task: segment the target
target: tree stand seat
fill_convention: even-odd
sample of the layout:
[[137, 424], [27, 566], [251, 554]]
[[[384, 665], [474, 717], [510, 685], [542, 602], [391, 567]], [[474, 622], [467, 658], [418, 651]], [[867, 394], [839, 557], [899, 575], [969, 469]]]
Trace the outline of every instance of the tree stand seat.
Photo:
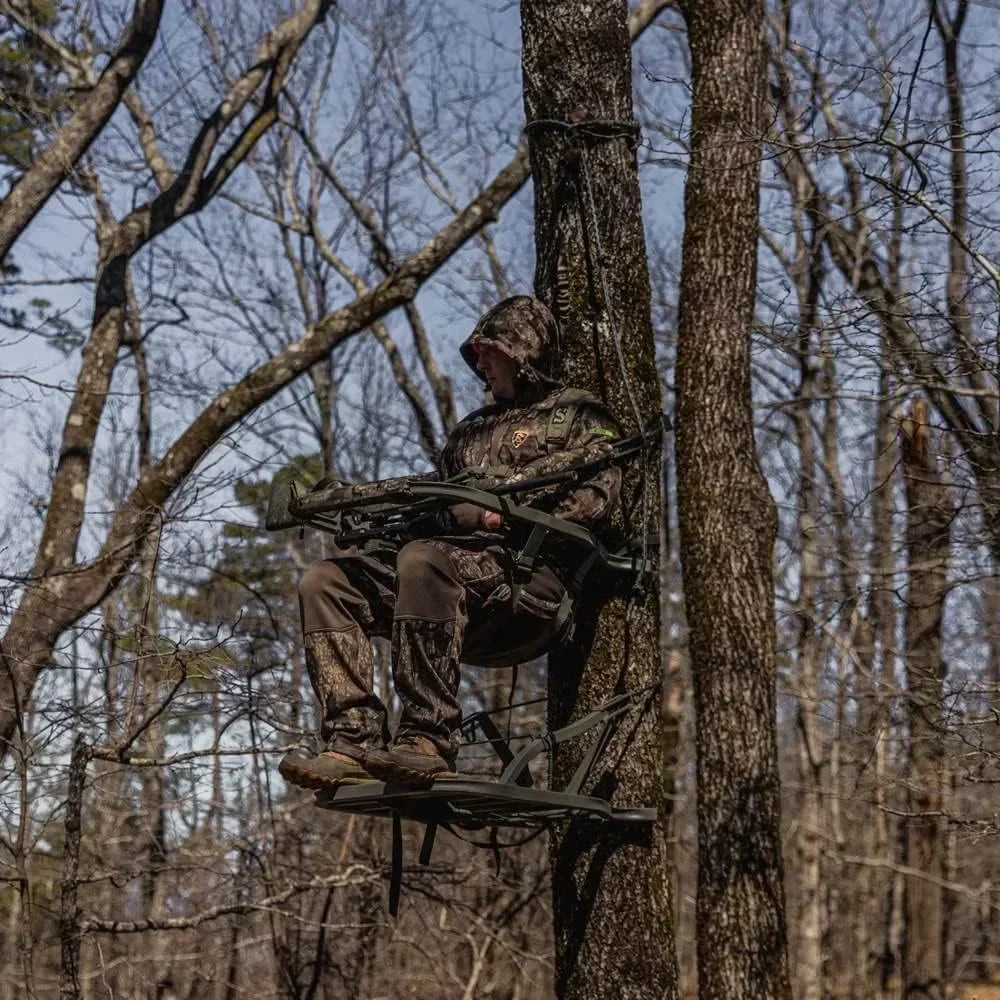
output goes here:
[[[420, 865], [429, 865], [437, 828], [474, 830], [492, 829], [491, 842], [482, 846], [497, 847], [496, 830], [504, 827], [540, 830], [572, 820], [620, 824], [651, 824], [658, 819], [655, 807], [619, 807], [604, 799], [582, 793], [582, 788], [623, 717], [646, 703], [660, 685], [618, 695], [569, 725], [531, 738], [526, 747], [515, 753], [492, 720], [490, 712], [478, 712], [464, 719], [462, 729], [467, 742], [473, 742], [476, 732], [480, 730], [504, 766], [497, 781], [462, 776], [436, 779], [429, 787], [419, 788], [375, 781], [318, 791], [314, 797], [317, 807], [339, 812], [392, 818], [392, 843], [389, 900], [390, 915], [397, 916], [403, 872], [402, 819], [424, 823], [426, 828], [419, 856]], [[597, 730], [594, 740], [564, 789], [536, 789], [528, 767], [533, 759], [592, 729]]]

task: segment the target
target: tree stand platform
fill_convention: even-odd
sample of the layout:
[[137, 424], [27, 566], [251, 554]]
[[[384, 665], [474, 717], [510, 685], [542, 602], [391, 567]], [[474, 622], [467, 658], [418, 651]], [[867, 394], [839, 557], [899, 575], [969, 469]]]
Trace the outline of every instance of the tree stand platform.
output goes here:
[[[656, 808], [615, 806], [606, 800], [580, 792], [622, 718], [649, 699], [658, 685], [616, 696], [576, 722], [531, 738], [527, 746], [515, 753], [486, 711], [473, 714], [461, 723], [465, 739], [472, 743], [478, 729], [500, 758], [504, 768], [496, 781], [465, 777], [436, 779], [429, 787], [419, 788], [375, 781], [318, 791], [314, 801], [318, 807], [340, 812], [390, 817], [393, 823], [389, 902], [390, 914], [397, 916], [403, 870], [402, 819], [414, 820], [427, 826], [418, 860], [422, 866], [429, 863], [437, 828], [475, 830], [503, 828], [539, 829], [574, 819], [620, 824], [652, 824], [657, 818]], [[535, 789], [528, 767], [533, 759], [596, 727], [596, 737], [564, 789]]]

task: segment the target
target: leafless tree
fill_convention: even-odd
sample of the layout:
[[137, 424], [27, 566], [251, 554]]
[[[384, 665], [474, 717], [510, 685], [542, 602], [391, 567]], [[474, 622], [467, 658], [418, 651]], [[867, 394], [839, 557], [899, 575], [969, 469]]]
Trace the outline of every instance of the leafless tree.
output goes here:
[[[776, 661], [772, 562], [776, 525], [774, 505], [757, 458], [751, 412], [750, 336], [756, 280], [760, 151], [763, 138], [765, 73], [762, 5], [753, 1], [684, 4], [692, 62], [691, 155], [685, 194], [685, 229], [679, 310], [677, 368], [677, 467], [680, 534], [697, 725], [699, 862], [697, 912], [699, 990], [711, 997], [790, 997], [780, 833], [775, 693]], [[725, 177], [725, 197], [718, 193], [718, 177]]]

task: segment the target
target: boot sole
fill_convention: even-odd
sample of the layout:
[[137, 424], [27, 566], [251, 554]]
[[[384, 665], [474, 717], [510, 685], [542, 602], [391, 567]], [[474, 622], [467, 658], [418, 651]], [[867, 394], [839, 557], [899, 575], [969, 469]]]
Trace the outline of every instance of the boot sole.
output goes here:
[[279, 773], [286, 782], [292, 785], [312, 790], [332, 789], [344, 785], [356, 785], [372, 783], [377, 780], [373, 777], [343, 777], [323, 776], [307, 769], [283, 762], [279, 767]]

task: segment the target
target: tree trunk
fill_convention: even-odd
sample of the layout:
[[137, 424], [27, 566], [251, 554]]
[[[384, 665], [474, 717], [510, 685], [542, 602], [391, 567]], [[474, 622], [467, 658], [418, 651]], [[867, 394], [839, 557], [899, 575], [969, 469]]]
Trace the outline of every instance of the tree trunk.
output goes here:
[[61, 947], [61, 969], [59, 992], [60, 1000], [79, 1000], [81, 989], [79, 974], [81, 941], [80, 936], [78, 899], [82, 804], [89, 753], [85, 738], [79, 733], [75, 740], [71, 759], [66, 808], [60, 900], [59, 928]]
[[873, 466], [871, 567], [872, 582], [867, 605], [868, 641], [862, 652], [870, 668], [859, 675], [858, 740], [857, 759], [866, 763], [856, 777], [857, 798], [872, 805], [871, 819], [860, 824], [860, 856], [885, 863], [881, 868], [862, 866], [858, 872], [860, 904], [855, 929], [855, 994], [862, 997], [882, 997], [896, 958], [888, 944], [892, 850], [886, 806], [886, 732], [889, 722], [887, 684], [892, 675], [895, 652], [896, 616], [891, 586], [894, 565], [893, 538], [893, 488], [898, 455], [895, 445], [897, 425], [892, 421], [891, 382], [887, 362], [880, 376], [875, 419]]
[[907, 690], [905, 700], [908, 725], [908, 810], [905, 839], [907, 875], [905, 886], [905, 926], [902, 995], [908, 997], [943, 998], [942, 944], [944, 851], [942, 812], [943, 806], [942, 680], [945, 670], [941, 652], [943, 611], [946, 596], [951, 524], [954, 513], [952, 495], [938, 468], [937, 457], [928, 433], [926, 403], [918, 399], [903, 427], [903, 465], [908, 512], [907, 529], [908, 585], [905, 629]]
[[[600, 394], [625, 429], [633, 429], [661, 411], [659, 381], [654, 361], [650, 297], [634, 141], [630, 52], [626, 0], [521, 0], [524, 88], [535, 197], [536, 293], [552, 307], [562, 326], [564, 380]], [[674, 951], [670, 851], [667, 839], [662, 727], [657, 696], [621, 728], [623, 738], [606, 752], [596, 783], [615, 803], [658, 807], [660, 819], [651, 829], [622, 831], [572, 824], [555, 832], [551, 841], [557, 996], [596, 1000], [612, 996], [639, 1000], [677, 996], [677, 972]], [[597, 593], [591, 580], [573, 646], [549, 658], [550, 724], [557, 726], [586, 713], [618, 691], [640, 689], [661, 681], [658, 599], [653, 585], [627, 614], [624, 597]], [[625, 475], [626, 531], [655, 533], [660, 501], [657, 454], [649, 455], [645, 478], [634, 468]], [[557, 752], [552, 773], [556, 785], [569, 779], [585, 748], [571, 745]], [[658, 579], [652, 552], [649, 581]]]
[[823, 948], [824, 918], [821, 853], [823, 835], [822, 782], [825, 751], [820, 726], [820, 682], [823, 653], [820, 600], [821, 551], [816, 484], [818, 469], [812, 411], [818, 394], [818, 367], [813, 342], [824, 275], [820, 240], [809, 205], [798, 202], [795, 206], [797, 220], [794, 275], [800, 316], [798, 334], [799, 387], [795, 415], [795, 425], [799, 464], [797, 533], [800, 549], [796, 673], [793, 683], [797, 698], [798, 778], [799, 782], [798, 817], [795, 842], [799, 896], [795, 958], [796, 982], [800, 1000], [820, 1000], [823, 993]]
[[775, 690], [776, 663], [772, 553], [776, 530], [775, 508], [756, 458], [751, 408], [750, 339], [754, 305], [764, 70], [762, 35], [763, 10], [759, 0], [701, 0], [684, 4], [693, 69], [691, 156], [686, 188], [677, 363], [677, 467], [680, 537], [696, 709], [699, 865], [696, 917], [701, 998], [790, 998], [779, 817]]

